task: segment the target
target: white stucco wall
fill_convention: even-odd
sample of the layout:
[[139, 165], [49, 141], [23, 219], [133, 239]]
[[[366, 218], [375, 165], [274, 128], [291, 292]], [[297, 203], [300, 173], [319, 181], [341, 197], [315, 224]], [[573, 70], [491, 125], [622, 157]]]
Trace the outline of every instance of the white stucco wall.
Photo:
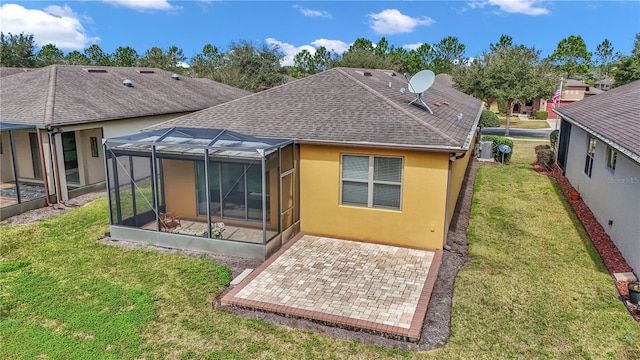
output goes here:
[[[84, 186], [94, 184], [105, 180], [104, 161], [104, 157], [102, 143], [102, 138], [114, 137], [138, 133], [146, 127], [166, 121], [182, 115], [183, 113], [172, 114], [107, 121], [84, 124], [63, 126], [61, 131], [66, 132], [76, 131], [76, 146], [78, 154], [78, 158], [80, 177], [80, 186]], [[98, 143], [98, 157], [93, 157], [91, 153], [90, 137], [97, 137]], [[126, 181], [123, 177], [122, 181]], [[146, 176], [149, 176], [148, 171]], [[125, 174], [120, 174], [121, 177]]]
[[[584, 172], [584, 168], [588, 143], [588, 133], [576, 126], [572, 126], [568, 151], [566, 175], [572, 185], [576, 188], [599, 222], [626, 259], [627, 263], [633, 268], [636, 274], [640, 276], [640, 165], [618, 152], [615, 172], [607, 167], [607, 144], [597, 139], [592, 172], [590, 179]], [[613, 222], [610, 226], [609, 220]]]

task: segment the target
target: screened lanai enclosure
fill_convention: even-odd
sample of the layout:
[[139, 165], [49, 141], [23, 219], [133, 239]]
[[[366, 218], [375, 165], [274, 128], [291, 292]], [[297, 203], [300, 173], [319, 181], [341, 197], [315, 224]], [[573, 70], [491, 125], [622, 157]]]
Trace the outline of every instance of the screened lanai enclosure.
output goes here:
[[172, 248], [203, 251], [220, 254], [265, 259], [299, 231], [298, 180], [297, 168], [298, 150], [292, 140], [254, 137], [226, 130], [187, 128], [171, 128], [106, 139], [104, 143], [112, 238], [148, 243]]

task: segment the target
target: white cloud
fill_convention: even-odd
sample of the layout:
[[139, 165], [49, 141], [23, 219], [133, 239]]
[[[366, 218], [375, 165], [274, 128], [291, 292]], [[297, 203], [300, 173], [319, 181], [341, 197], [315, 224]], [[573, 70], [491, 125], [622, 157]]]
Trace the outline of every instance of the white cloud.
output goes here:
[[297, 46], [271, 38], [267, 38], [265, 41], [267, 44], [276, 46], [284, 53], [285, 57], [281, 61], [282, 66], [294, 66], [294, 59], [297, 54], [303, 50], [307, 50], [313, 56], [316, 52], [316, 48], [323, 46], [330, 52], [341, 54], [349, 48], [349, 45], [339, 40], [318, 39], [310, 43], [312, 45], [307, 45]]
[[283, 52], [285, 56], [280, 62], [282, 66], [294, 66], [294, 56], [304, 49], [308, 50], [311, 54], [315, 54], [315, 48], [309, 45], [305, 45], [297, 47], [288, 43], [282, 42], [277, 40], [273, 38], [267, 38], [265, 41], [267, 44], [276, 46]]
[[322, 10], [314, 10], [303, 7], [299, 5], [295, 5], [292, 7], [300, 11], [304, 16], [311, 17], [317, 17], [332, 18], [332, 16], [329, 12]]
[[399, 11], [395, 9], [386, 9], [379, 13], [375, 14], [369, 14], [368, 16], [372, 19], [371, 24], [371, 28], [378, 34], [386, 35], [411, 32], [418, 26], [427, 26], [431, 25], [436, 21], [426, 16], [415, 18], [403, 14]]
[[412, 44], [408, 44], [402, 45], [402, 49], [403, 48], [407, 50], [415, 50], [419, 48], [419, 47], [424, 44], [420, 42]]
[[53, 5], [49, 6], [43, 10], [33, 9], [28, 9], [16, 4], [5, 4], [0, 7], [0, 21], [3, 33], [21, 34], [19, 33], [33, 34], [36, 45], [41, 46], [51, 43], [55, 45], [62, 50], [79, 50], [84, 48], [89, 44], [99, 41], [99, 37], [91, 37], [87, 36], [84, 28], [81, 23], [77, 14], [67, 5], [63, 6]]
[[311, 42], [311, 45], [318, 47], [325, 47], [329, 52], [333, 52], [338, 54], [342, 54], [348, 49], [350, 45], [342, 41], [338, 40], [331, 40], [322, 38]]
[[467, 4], [472, 8], [482, 8], [487, 5], [491, 5], [499, 7], [501, 11], [509, 13], [517, 13], [534, 16], [541, 15], [546, 15], [550, 13], [549, 10], [540, 4], [544, 1], [538, 0], [488, 0], [484, 1], [474, 1]]
[[172, 10], [176, 8], [166, 0], [102, 0], [106, 3], [129, 8], [136, 10]]

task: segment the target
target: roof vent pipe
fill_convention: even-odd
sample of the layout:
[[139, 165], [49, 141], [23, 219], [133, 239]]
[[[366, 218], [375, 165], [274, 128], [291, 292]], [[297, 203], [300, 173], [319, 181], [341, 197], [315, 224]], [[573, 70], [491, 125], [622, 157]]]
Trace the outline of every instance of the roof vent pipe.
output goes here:
[[175, 73], [171, 75], [171, 78], [175, 80], [180, 80], [180, 76], [177, 74]]
[[133, 84], [131, 80], [127, 79], [126, 78], [123, 82], [123, 85], [127, 87], [133, 87]]

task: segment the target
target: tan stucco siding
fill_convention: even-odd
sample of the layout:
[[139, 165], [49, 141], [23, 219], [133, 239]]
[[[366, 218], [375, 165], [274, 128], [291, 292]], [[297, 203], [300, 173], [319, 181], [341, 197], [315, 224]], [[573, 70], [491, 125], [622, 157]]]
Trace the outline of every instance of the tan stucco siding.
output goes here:
[[[452, 220], [456, 204], [459, 197], [468, 164], [472, 156], [471, 155], [472, 150], [470, 149], [465, 153], [464, 157], [456, 160], [452, 163], [451, 167], [449, 188], [448, 197], [447, 222], [447, 229]], [[471, 144], [475, 144], [475, 139], [473, 139]]]
[[[449, 154], [390, 150], [304, 145], [300, 145], [300, 181], [301, 231], [320, 235], [428, 249], [442, 249], [444, 233], [447, 180]], [[340, 205], [341, 179], [341, 154], [358, 154], [402, 157], [404, 163], [401, 202], [401, 210], [394, 210]]]
[[[166, 202], [166, 211], [173, 212], [179, 217], [201, 221], [206, 221], [206, 216], [198, 215], [197, 212], [196, 174], [194, 161], [163, 159], [164, 182]], [[279, 218], [278, 209], [278, 196], [279, 179], [277, 168], [269, 172], [270, 209], [270, 220], [267, 224], [268, 230], [277, 230]], [[224, 219], [224, 223], [246, 226], [262, 227], [262, 223], [228, 219]], [[211, 221], [216, 221], [221, 220], [214, 217]]]
[[191, 161], [187, 161], [163, 159], [164, 183], [166, 202], [166, 211], [173, 212], [181, 217], [193, 219], [197, 219], [197, 201], [195, 175], [195, 163]]
[[11, 156], [11, 149], [9, 133], [8, 131], [2, 131], [0, 134], [1, 138], [0, 140], [2, 144], [2, 154], [0, 154], [0, 181], [5, 182], [15, 181], [14, 177]]

